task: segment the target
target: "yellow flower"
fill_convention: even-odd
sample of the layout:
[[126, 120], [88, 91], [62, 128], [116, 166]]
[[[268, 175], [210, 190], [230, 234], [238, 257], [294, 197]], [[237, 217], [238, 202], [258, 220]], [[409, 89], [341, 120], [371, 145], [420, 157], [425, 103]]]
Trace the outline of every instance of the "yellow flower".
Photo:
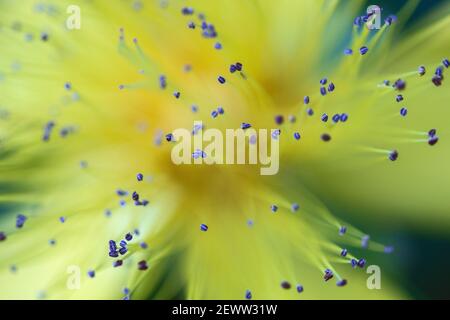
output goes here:
[[[450, 155], [445, 134], [448, 94], [446, 78], [438, 88], [430, 80], [448, 52], [449, 3], [443, 4], [413, 26], [404, 27], [419, 2], [408, 2], [391, 25], [382, 22], [379, 31], [353, 25], [353, 18], [366, 14], [364, 7], [345, 1], [145, 1], [79, 1], [80, 29], [71, 29], [65, 24], [72, 13], [65, 10], [75, 1], [51, 1], [38, 5], [33, 1], [7, 1], [0, 4], [0, 38], [1, 174], [0, 231], [5, 239], [0, 242], [0, 298], [97, 299], [131, 298], [244, 299], [249, 289], [253, 299], [408, 298], [393, 276], [383, 272], [382, 290], [368, 290], [366, 282], [369, 275], [361, 267], [352, 268], [350, 261], [363, 259], [368, 252], [360, 248], [366, 233], [341, 219], [339, 210], [369, 217], [360, 221], [422, 224], [428, 228], [449, 226], [446, 193], [450, 173], [442, 160]], [[261, 177], [258, 165], [175, 165], [171, 160], [172, 143], [164, 137], [178, 128], [191, 128], [195, 120], [202, 120], [205, 128], [236, 129], [244, 122], [257, 129], [281, 128], [279, 174]], [[120, 242], [128, 232], [133, 235], [123, 256], [109, 257], [109, 240]], [[367, 264], [376, 264], [386, 247], [371, 238], [367, 249], [378, 253]], [[437, 127], [438, 145], [429, 146], [428, 131]], [[404, 91], [392, 86], [398, 78], [407, 82]], [[230, 73], [229, 67], [242, 62], [242, 72]], [[225, 113], [213, 119], [210, 114], [221, 105]], [[348, 118], [333, 124], [333, 115], [345, 114]], [[334, 276], [329, 282], [322, 279], [327, 268]], [[319, 81], [324, 78], [326, 95], [322, 96]], [[389, 155], [396, 149], [399, 159], [390, 162]], [[420, 65], [426, 66], [426, 75], [420, 76], [417, 70]], [[273, 120], [281, 114], [285, 122], [279, 126]], [[349, 281], [345, 288], [335, 285], [341, 279]], [[133, 191], [139, 195], [140, 206], [132, 199]], [[402, 106], [409, 110], [405, 118], [399, 114]], [[340, 227], [347, 226], [346, 235], [339, 235]], [[328, 134], [331, 140], [322, 142], [321, 135]], [[396, 95], [403, 94], [404, 100], [396, 103]], [[346, 257], [340, 256], [343, 248], [349, 249]], [[219, 75], [225, 78], [225, 84], [218, 83]], [[328, 122], [321, 121], [323, 113], [328, 115]], [[143, 181], [136, 179], [138, 173], [143, 173]], [[359, 53], [365, 45], [369, 52]], [[113, 266], [120, 259], [124, 265]]]

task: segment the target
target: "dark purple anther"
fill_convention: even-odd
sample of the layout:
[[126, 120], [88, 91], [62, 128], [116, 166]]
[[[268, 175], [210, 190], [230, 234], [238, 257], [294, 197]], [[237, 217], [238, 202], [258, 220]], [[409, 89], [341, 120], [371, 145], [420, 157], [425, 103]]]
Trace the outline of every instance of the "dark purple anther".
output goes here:
[[422, 76], [426, 73], [426, 70], [424, 66], [419, 66], [418, 71], [419, 75]]
[[439, 140], [437, 136], [435, 136], [431, 137], [428, 141], [428, 143], [430, 146], [434, 146], [438, 141]]
[[330, 269], [326, 269], [324, 272], [324, 276], [323, 277], [325, 281], [327, 281], [331, 279], [332, 277], [333, 279], [333, 273]]
[[367, 247], [368, 249], [369, 239], [370, 241], [370, 236], [368, 235], [364, 235], [361, 240], [361, 244], [362, 248], [366, 249]]
[[284, 117], [282, 115], [278, 115], [276, 116], [275, 117], [275, 122], [278, 126], [279, 125], [283, 124], [284, 120]]
[[328, 92], [333, 92], [335, 88], [335, 87], [334, 83], [330, 82], [332, 83], [329, 83], [328, 88]]
[[148, 247], [148, 246], [145, 242], [141, 242], [140, 245], [141, 248], [143, 249], [147, 249]]
[[304, 104], [309, 104], [310, 100], [309, 96], [305, 96], [304, 99]]
[[395, 161], [396, 161], [398, 157], [398, 152], [395, 150], [394, 150], [390, 152], [388, 158], [390, 159], [388, 160]]
[[446, 58], [445, 59], [444, 58], [442, 62], [443, 64], [446, 68], [449, 68], [450, 64], [449, 60]]
[[27, 217], [21, 214], [19, 214], [16, 219], [16, 227], [18, 228], [22, 228], [27, 218]]
[[435, 86], [440, 86], [442, 84], [443, 76], [435, 75], [434, 77], [433, 75], [432, 81]]
[[329, 142], [331, 140], [331, 136], [330, 135], [325, 133], [326, 134], [323, 134], [321, 135], [321, 139], [325, 142]]
[[363, 22], [360, 16], [358, 16], [354, 19], [353, 24], [356, 26], [361, 26]]
[[109, 254], [110, 257], [115, 258], [119, 256], [117, 251], [110, 251]]
[[117, 190], [116, 191], [117, 195], [120, 196], [124, 196], [128, 195], [128, 192], [124, 190], [119, 189]]
[[335, 123], [339, 122], [340, 118], [340, 115], [339, 114], [335, 114], [334, 116], [333, 114], [332, 121]]
[[160, 87], [161, 89], [165, 89], [167, 87], [167, 83], [166, 78], [164, 75], [162, 75], [159, 77], [159, 81]]
[[436, 134], [437, 130], [435, 129], [430, 129], [428, 133], [429, 138], [430, 137], [434, 137]]
[[49, 141], [52, 130], [54, 128], [55, 124], [53, 121], [49, 121], [44, 128], [44, 134], [42, 139], [44, 140], [42, 141]]
[[287, 281], [283, 281], [282, 283], [281, 281], [281, 287], [284, 289], [289, 289], [291, 288], [291, 284]]
[[182, 8], [182, 14], [185, 15], [192, 15], [194, 13], [194, 9], [190, 7], [186, 7]]
[[405, 116], [407, 115], [407, 109], [404, 107], [400, 109], [400, 115], [404, 117]]
[[114, 240], [110, 240], [109, 243], [109, 247], [110, 251], [116, 251], [117, 249], [116, 242]]
[[365, 264], [366, 264], [366, 260], [362, 258], [360, 260], [359, 258], [357, 265], [359, 266], [357, 267], [364, 268]]
[[48, 41], [49, 37], [50, 36], [46, 33], [42, 33], [41, 36], [41, 40], [45, 42]]
[[144, 260], [142, 260], [138, 262], [138, 269], [142, 271], [147, 270], [148, 268], [147, 262]]
[[365, 55], [368, 51], [368, 48], [365, 46], [364, 46], [360, 48], [360, 53], [361, 55]]
[[398, 79], [398, 81], [397, 79], [393, 85], [393, 87], [397, 90], [401, 91], [405, 89], [406, 86], [406, 82], [404, 80], [400, 79]]
[[174, 137], [172, 133], [170, 133], [165, 136], [166, 140], [166, 141], [170, 142], [174, 140]]
[[353, 51], [352, 49], [348, 48], [344, 50], [344, 54], [347, 55], [352, 55]]
[[388, 16], [385, 20], [386, 21], [384, 21], [386, 25], [391, 25], [393, 21], [392, 17]]
[[339, 280], [336, 282], [336, 284], [339, 288], [340, 287], [345, 286], [347, 284], [347, 280], [343, 279]]
[[394, 247], [392, 246], [385, 246], [384, 249], [384, 253], [389, 254], [393, 252], [394, 251]]

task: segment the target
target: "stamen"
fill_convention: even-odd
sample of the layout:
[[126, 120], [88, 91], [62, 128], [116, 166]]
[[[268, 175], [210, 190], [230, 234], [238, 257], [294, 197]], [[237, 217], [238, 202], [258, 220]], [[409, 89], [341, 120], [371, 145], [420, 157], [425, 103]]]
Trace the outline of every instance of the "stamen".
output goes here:
[[390, 152], [388, 158], [390, 159], [388, 160], [395, 161], [396, 161], [398, 157], [398, 152], [395, 150], [394, 150]]
[[144, 260], [142, 260], [138, 262], [138, 269], [142, 271], [144, 271], [148, 269], [148, 266], [146, 261]]
[[404, 117], [407, 115], [407, 108], [403, 107], [400, 109], [400, 115]]
[[331, 280], [329, 279], [333, 278], [333, 272], [329, 269], [325, 269], [323, 279], [326, 281]]
[[368, 48], [365, 46], [364, 46], [360, 48], [360, 53], [361, 55], [365, 55], [368, 51]]
[[422, 76], [426, 73], [426, 69], [425, 66], [419, 66], [418, 71], [419, 75]]
[[329, 142], [331, 140], [331, 136], [328, 134], [326, 133], [321, 135], [321, 139], [325, 142]]
[[20, 214], [18, 216], [17, 214], [16, 223], [16, 227], [18, 228], [22, 228], [25, 223], [25, 222], [27, 219], [28, 218], [24, 215]]
[[345, 286], [347, 284], [347, 280], [343, 279], [339, 280], [336, 282], [336, 284], [339, 288], [340, 287]]
[[283, 281], [282, 283], [281, 281], [281, 287], [284, 289], [289, 289], [291, 288], [291, 284], [287, 281]]
[[279, 125], [283, 124], [284, 120], [284, 117], [282, 115], [278, 115], [276, 116], [275, 117], [275, 122], [278, 126]]

